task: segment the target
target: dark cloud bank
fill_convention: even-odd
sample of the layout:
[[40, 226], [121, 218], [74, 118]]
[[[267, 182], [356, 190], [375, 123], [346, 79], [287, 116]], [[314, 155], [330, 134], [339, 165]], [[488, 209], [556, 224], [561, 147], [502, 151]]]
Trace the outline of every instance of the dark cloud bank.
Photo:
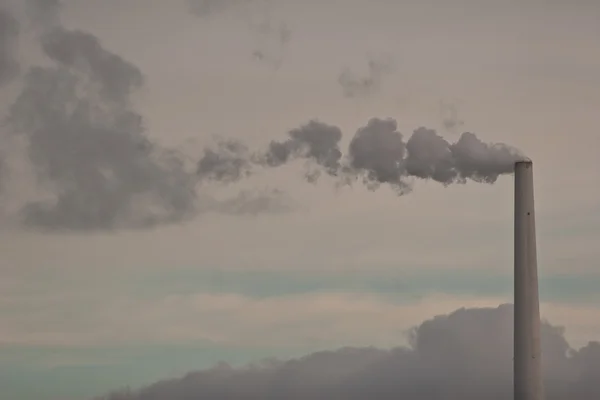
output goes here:
[[[296, 360], [284, 361], [266, 361], [241, 368], [235, 368], [222, 364], [210, 369], [191, 373], [180, 379], [162, 381], [137, 391], [125, 391], [98, 398], [104, 400], [190, 400], [194, 399], [215, 400], [264, 400], [360, 400], [370, 399], [385, 400], [512, 400], [512, 305], [503, 305], [493, 309], [463, 309], [425, 322], [410, 332], [409, 346], [386, 350], [371, 348], [344, 348], [334, 351], [318, 352]], [[563, 329], [544, 322], [542, 336], [544, 375], [547, 400], [588, 400], [600, 398], [600, 343], [592, 342], [578, 350], [572, 349], [565, 339]]]

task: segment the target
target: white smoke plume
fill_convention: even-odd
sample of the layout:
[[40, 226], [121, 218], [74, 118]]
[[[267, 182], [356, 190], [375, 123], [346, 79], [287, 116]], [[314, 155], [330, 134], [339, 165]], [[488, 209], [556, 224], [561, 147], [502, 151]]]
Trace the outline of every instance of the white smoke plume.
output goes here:
[[[416, 129], [407, 140], [397, 128], [397, 120], [373, 118], [355, 133], [344, 155], [339, 146], [342, 136], [341, 128], [314, 120], [289, 132], [287, 140], [271, 142], [267, 149], [252, 152], [242, 143], [234, 141], [223, 142], [215, 149], [207, 149], [198, 164], [198, 172], [202, 179], [230, 182], [249, 176], [258, 167], [274, 168], [297, 159], [305, 159], [315, 164], [328, 174], [346, 182], [359, 179], [373, 190], [382, 184], [388, 184], [400, 194], [404, 194], [411, 189], [411, 179], [431, 179], [445, 185], [456, 183], [464, 183], [468, 180], [483, 183], [494, 183], [500, 175], [512, 173], [515, 162], [525, 158], [521, 152], [509, 145], [498, 143], [484, 143], [474, 133], [464, 132], [455, 143], [449, 142], [433, 130], [422, 127]], [[308, 174], [309, 181], [316, 179], [314, 174]]]
[[[318, 352], [299, 359], [287, 361], [268, 360], [236, 369], [224, 363], [213, 368], [191, 373], [180, 379], [165, 380], [135, 391], [117, 392], [96, 400], [256, 400], [260, 399], [327, 400], [362, 400], [367, 399], [388, 400], [446, 400], [450, 399], [471, 400], [512, 400], [512, 337], [513, 307], [507, 304], [497, 308], [475, 309], [463, 309], [426, 321], [411, 331], [408, 346], [387, 350], [371, 348], [344, 348], [334, 351]], [[546, 400], [587, 400], [600, 398], [600, 343], [592, 342], [577, 350], [572, 348], [565, 339], [563, 329], [544, 322], [542, 329], [542, 358], [546, 396]]]

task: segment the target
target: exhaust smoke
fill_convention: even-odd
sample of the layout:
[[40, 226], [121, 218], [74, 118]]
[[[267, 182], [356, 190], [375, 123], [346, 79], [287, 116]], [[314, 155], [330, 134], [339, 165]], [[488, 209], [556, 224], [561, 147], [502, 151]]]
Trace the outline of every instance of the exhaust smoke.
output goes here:
[[[521, 152], [512, 146], [500, 143], [486, 143], [470, 132], [463, 133], [455, 143], [449, 142], [434, 130], [423, 127], [418, 127], [406, 141], [398, 129], [397, 121], [391, 118], [372, 118], [354, 134], [345, 154], [340, 148], [342, 133], [340, 128], [315, 120], [290, 131], [286, 140], [272, 141], [266, 149], [251, 152], [242, 142], [231, 140], [223, 141], [215, 148], [206, 149], [204, 155], [197, 164], [200, 180], [204, 179], [228, 183], [250, 176], [260, 168], [275, 168], [299, 159], [304, 159], [314, 164], [329, 176], [335, 177], [341, 182], [349, 183], [359, 179], [369, 188], [374, 189], [386, 183], [400, 194], [410, 192], [412, 179], [430, 179], [446, 185], [471, 181], [493, 184], [501, 174], [512, 174], [515, 162], [527, 159]], [[305, 178], [310, 181], [317, 180], [319, 175], [312, 173]]]

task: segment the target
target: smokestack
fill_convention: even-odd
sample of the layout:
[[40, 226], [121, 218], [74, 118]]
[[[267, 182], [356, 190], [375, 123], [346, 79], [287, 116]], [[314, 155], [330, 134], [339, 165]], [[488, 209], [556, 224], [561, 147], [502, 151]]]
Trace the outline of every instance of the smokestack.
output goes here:
[[540, 318], [537, 267], [533, 179], [533, 165], [531, 161], [520, 161], [515, 163], [515, 176], [514, 267], [514, 400], [543, 400], [543, 394], [541, 368]]

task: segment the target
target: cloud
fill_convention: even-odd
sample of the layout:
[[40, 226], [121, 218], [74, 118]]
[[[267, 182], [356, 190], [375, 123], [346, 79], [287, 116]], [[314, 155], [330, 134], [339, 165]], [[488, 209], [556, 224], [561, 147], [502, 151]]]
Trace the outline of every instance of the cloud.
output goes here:
[[[512, 398], [512, 306], [507, 304], [494, 308], [460, 309], [447, 315], [440, 315], [412, 329], [408, 345], [387, 350], [372, 348], [344, 348], [334, 351], [322, 351], [294, 360], [285, 361], [267, 360], [236, 369], [224, 363], [209, 369], [190, 373], [183, 378], [161, 381], [137, 391], [117, 393], [102, 398], [113, 400], [181, 400], [201, 397], [205, 399], [311, 399], [364, 399], [368, 398], [417, 400], [428, 399], [478, 399], [507, 400]], [[588, 400], [600, 395], [598, 372], [600, 368], [600, 342], [591, 342], [577, 351], [570, 347], [561, 328], [545, 323], [542, 334], [543, 359], [547, 400], [560, 399]], [[233, 301], [227, 307], [235, 307], [237, 302]]]

